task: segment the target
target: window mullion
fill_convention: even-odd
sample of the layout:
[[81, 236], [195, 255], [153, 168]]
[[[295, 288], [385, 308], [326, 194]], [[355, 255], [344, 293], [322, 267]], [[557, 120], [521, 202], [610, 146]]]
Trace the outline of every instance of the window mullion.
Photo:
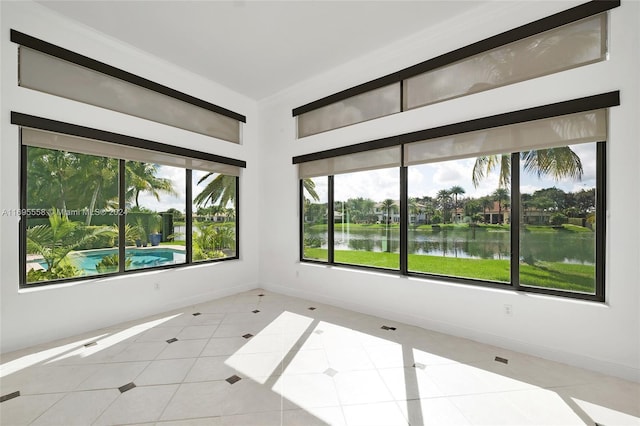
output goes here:
[[193, 204], [192, 183], [192, 169], [185, 169], [185, 181], [186, 179], [185, 194], [186, 199], [185, 206], [185, 235], [186, 263], [188, 264], [192, 263], [192, 252], [193, 254], [192, 245], [192, 208]]
[[126, 219], [125, 211], [126, 207], [126, 184], [125, 180], [126, 166], [126, 160], [121, 159], [119, 162], [119, 189], [118, 193], [119, 203], [118, 226], [119, 231], [118, 234], [118, 269], [120, 273], [125, 272], [126, 252], [125, 254], [126, 246], [126, 239], [125, 235]]
[[240, 205], [239, 207], [240, 201], [240, 177], [236, 175], [235, 180], [235, 198], [234, 202], [235, 214], [235, 257], [238, 258], [240, 257], [240, 233], [239, 235], [240, 229]]
[[329, 264], [334, 264], [334, 176], [330, 175], [328, 178], [328, 188], [327, 225], [328, 232], [327, 236], [328, 254], [327, 260]]
[[400, 169], [400, 260], [399, 268], [402, 275], [408, 275], [408, 217], [409, 213], [408, 204], [408, 168], [405, 166], [401, 166]]
[[511, 274], [511, 284], [515, 290], [520, 290], [520, 281], [519, 277], [520, 273], [519, 267], [520, 249], [520, 152], [511, 153], [511, 211], [510, 215], [511, 245], [510, 268]]
[[606, 223], [606, 146], [605, 142], [598, 142], [596, 146], [597, 153], [596, 156], [596, 214], [596, 272], [595, 283], [596, 289], [595, 294], [599, 301], [604, 301], [605, 287], [605, 245]]
[[[19, 279], [20, 285], [27, 284], [26, 258], [27, 252], [27, 215], [20, 215], [20, 224], [19, 228], [20, 236], [19, 242], [20, 240]], [[21, 168], [20, 173], [20, 210], [23, 211], [28, 208], [27, 201], [27, 178], [28, 156], [28, 147], [21, 144], [20, 157]], [[19, 132], [23, 132], [21, 128]]]

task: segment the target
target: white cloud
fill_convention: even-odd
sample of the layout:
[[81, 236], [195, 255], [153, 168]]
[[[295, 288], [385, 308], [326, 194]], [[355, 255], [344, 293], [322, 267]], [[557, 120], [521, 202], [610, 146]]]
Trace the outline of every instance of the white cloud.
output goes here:
[[395, 168], [352, 173], [348, 174], [336, 175], [334, 179], [335, 201], [345, 201], [350, 198], [356, 198], [358, 197], [369, 198], [375, 201], [381, 201], [385, 199], [390, 198], [395, 200], [399, 199], [399, 169]]
[[166, 166], [160, 166], [158, 170], [157, 177], [169, 179], [172, 182], [174, 190], [179, 194], [176, 196], [160, 192], [160, 202], [152, 195], [147, 192], [141, 192], [139, 198], [139, 203], [141, 207], [145, 207], [152, 210], [160, 212], [173, 208], [183, 212], [185, 211], [185, 198], [186, 178], [185, 169]]

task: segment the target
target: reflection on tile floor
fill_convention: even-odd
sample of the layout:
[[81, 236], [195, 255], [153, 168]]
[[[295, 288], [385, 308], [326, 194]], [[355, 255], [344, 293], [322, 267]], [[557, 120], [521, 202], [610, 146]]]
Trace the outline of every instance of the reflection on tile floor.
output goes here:
[[0, 425], [102, 425], [125, 424], [194, 425], [446, 425], [451, 424], [560, 425], [640, 425], [640, 384], [383, 319], [257, 289], [248, 292], [21, 351], [3, 355], [0, 370]]

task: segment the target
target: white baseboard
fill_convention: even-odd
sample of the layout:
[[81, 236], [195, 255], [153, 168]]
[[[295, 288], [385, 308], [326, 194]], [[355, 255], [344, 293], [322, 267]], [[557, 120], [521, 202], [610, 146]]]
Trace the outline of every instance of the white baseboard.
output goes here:
[[261, 287], [267, 290], [282, 294], [316, 301], [366, 314], [372, 315], [416, 326], [435, 331], [484, 343], [570, 365], [633, 381], [640, 382], [640, 368], [636, 368], [565, 351], [558, 349], [493, 334], [423, 317], [418, 317], [384, 309], [347, 300], [335, 298], [321, 294], [279, 285], [262, 283]]

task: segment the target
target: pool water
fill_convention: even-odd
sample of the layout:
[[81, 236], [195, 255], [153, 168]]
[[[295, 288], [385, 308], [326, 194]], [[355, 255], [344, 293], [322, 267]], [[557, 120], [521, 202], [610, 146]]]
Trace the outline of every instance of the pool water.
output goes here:
[[[161, 247], [152, 247], [150, 248], [127, 248], [125, 251], [126, 257], [131, 259], [131, 263], [127, 270], [141, 269], [173, 264], [186, 263], [186, 254], [184, 250]], [[92, 275], [97, 274], [96, 265], [101, 261], [104, 256], [112, 255], [118, 253], [118, 248], [109, 249], [93, 250], [69, 254], [70, 261], [86, 275]]]

